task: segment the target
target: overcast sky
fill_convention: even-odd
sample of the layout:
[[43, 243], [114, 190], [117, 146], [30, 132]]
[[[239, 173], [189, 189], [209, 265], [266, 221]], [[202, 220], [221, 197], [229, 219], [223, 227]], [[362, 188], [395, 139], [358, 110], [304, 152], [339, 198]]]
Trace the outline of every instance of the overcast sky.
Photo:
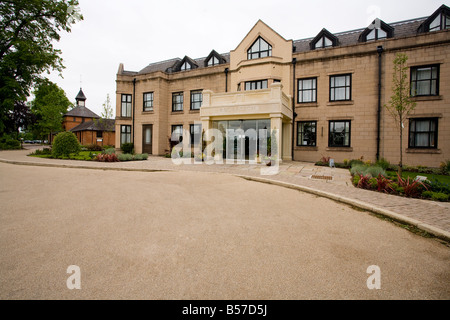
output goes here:
[[342, 0], [338, 1], [324, 0], [230, 0], [225, 1], [207, 0], [79, 0], [84, 19], [73, 26], [71, 33], [62, 33], [60, 41], [54, 46], [61, 49], [65, 67], [61, 79], [56, 71], [47, 76], [65, 90], [68, 99], [74, 102], [81, 85], [87, 98], [86, 106], [100, 116], [108, 93], [115, 113], [115, 79], [119, 64], [123, 62], [125, 70], [138, 71], [151, 63], [187, 55], [193, 58], [205, 57], [214, 49], [221, 54], [235, 49], [257, 21], [262, 20], [287, 40], [296, 40], [316, 36], [323, 27], [334, 33], [366, 27], [377, 17], [388, 23], [428, 16], [443, 4], [450, 5], [448, 0]]

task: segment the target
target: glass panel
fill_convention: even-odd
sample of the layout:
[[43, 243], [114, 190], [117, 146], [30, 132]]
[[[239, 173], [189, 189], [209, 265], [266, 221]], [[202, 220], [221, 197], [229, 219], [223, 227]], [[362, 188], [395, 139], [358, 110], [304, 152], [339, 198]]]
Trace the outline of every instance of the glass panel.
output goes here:
[[416, 85], [417, 95], [429, 95], [430, 93], [430, 82], [428, 81], [418, 81]]
[[263, 80], [262, 83], [262, 89], [267, 89], [268, 87], [268, 81], [267, 80]]
[[312, 87], [312, 80], [304, 80], [303, 83], [303, 89], [311, 89]]
[[335, 87], [339, 87], [347, 85], [346, 84], [346, 77], [335, 77]]
[[387, 33], [383, 30], [382, 29], [378, 29], [378, 39], [383, 39], [387, 37]]
[[374, 40], [375, 38], [375, 29], [374, 29], [367, 35], [366, 40], [369, 41]]
[[332, 42], [329, 38], [325, 37], [324, 36], [324, 41], [325, 47], [329, 47], [332, 46]]
[[145, 143], [147, 144], [151, 144], [151, 130], [152, 132], [151, 128], [146, 128], [145, 131]]
[[419, 68], [421, 69], [417, 69], [417, 80], [424, 80], [431, 79], [431, 68]]
[[415, 135], [416, 139], [416, 147], [428, 147], [429, 145], [429, 134], [427, 133], [418, 133]]
[[428, 132], [429, 130], [429, 121], [416, 121], [416, 132]]
[[446, 16], [445, 19], [445, 29], [449, 29], [450, 27], [450, 16]]
[[339, 88], [335, 89], [335, 100], [345, 100], [346, 96], [345, 97], [346, 92], [346, 88]]
[[312, 91], [303, 91], [302, 100], [302, 102], [311, 102], [312, 100]]
[[267, 42], [261, 39], [259, 39], [260, 43], [260, 50], [263, 51], [267, 51], [269, 50], [269, 46]]
[[431, 90], [430, 94], [433, 95], [437, 95], [437, 82], [436, 80], [432, 80], [431, 83]]
[[262, 51], [260, 54], [260, 56], [261, 58], [266, 57], [268, 56], [268, 52], [266, 51]]
[[432, 67], [432, 77], [433, 79], [437, 79], [438, 75], [437, 73], [438, 69], [437, 67]]
[[319, 40], [318, 41], [315, 46], [317, 48], [322, 48], [323, 46], [323, 38], [322, 38]]
[[432, 23], [431, 21], [430, 27], [429, 27], [431, 32], [432, 31], [438, 30], [440, 29], [441, 19], [441, 15], [438, 15]]

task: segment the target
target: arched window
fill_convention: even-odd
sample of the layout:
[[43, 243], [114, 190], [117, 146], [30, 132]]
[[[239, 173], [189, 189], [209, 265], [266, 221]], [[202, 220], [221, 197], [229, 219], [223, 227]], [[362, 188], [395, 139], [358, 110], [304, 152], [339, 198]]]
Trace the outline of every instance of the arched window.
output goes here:
[[253, 44], [248, 51], [248, 60], [262, 58], [270, 56], [272, 56], [272, 46], [268, 44], [265, 40], [260, 37], [253, 43]]

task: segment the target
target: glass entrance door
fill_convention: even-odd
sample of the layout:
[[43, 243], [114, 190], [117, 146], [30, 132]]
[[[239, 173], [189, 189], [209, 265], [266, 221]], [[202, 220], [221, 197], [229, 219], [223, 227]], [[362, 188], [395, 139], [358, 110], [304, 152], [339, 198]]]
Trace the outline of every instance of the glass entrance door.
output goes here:
[[145, 153], [152, 154], [152, 125], [144, 125], [143, 128], [143, 144], [142, 149], [144, 154]]

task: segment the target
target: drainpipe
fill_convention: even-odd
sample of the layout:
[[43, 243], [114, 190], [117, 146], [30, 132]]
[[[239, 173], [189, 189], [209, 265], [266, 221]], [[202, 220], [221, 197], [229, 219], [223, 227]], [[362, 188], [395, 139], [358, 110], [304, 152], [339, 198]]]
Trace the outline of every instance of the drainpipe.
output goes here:
[[136, 82], [136, 78], [134, 78], [133, 81], [133, 102], [132, 109], [133, 107], [132, 118], [132, 142], [134, 145], [135, 139], [135, 92]]
[[377, 48], [378, 58], [378, 100], [377, 121], [377, 152], [376, 157], [377, 161], [380, 160], [380, 153], [381, 131], [381, 101], [382, 79], [382, 54], [384, 50], [382, 46], [378, 46]]
[[296, 67], [297, 59], [293, 58], [292, 62], [293, 68], [293, 86], [292, 105], [293, 110], [292, 129], [292, 143], [291, 147], [292, 151], [292, 160], [294, 160], [294, 156], [295, 152], [294, 153], [295, 145], [295, 120], [297, 116], [296, 111], [295, 113], [295, 108], [296, 84], [296, 80], [295, 82], [296, 76]]
[[228, 80], [228, 76], [229, 68], [225, 68], [224, 73], [225, 71], [225, 92], [229, 91], [228, 90], [228, 83], [227, 85]]

